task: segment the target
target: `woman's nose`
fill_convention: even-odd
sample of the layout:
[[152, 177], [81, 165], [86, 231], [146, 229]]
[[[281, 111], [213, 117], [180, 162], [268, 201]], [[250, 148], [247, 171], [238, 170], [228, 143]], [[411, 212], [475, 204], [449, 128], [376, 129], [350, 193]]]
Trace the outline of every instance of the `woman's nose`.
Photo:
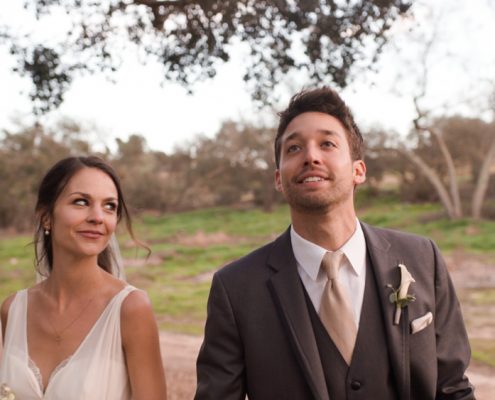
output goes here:
[[104, 214], [103, 210], [101, 207], [97, 206], [94, 206], [90, 208], [90, 212], [88, 218], [89, 221], [95, 223], [99, 223], [103, 222]]

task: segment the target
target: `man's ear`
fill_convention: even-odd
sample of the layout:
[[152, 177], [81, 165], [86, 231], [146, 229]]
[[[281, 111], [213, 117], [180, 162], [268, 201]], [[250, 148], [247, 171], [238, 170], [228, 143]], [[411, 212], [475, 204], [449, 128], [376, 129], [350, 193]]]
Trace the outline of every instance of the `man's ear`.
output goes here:
[[354, 184], [357, 185], [364, 183], [366, 180], [366, 166], [363, 160], [357, 160], [353, 162], [354, 176]]
[[283, 193], [283, 189], [281, 179], [280, 173], [279, 169], [276, 169], [275, 172], [275, 187], [277, 191]]

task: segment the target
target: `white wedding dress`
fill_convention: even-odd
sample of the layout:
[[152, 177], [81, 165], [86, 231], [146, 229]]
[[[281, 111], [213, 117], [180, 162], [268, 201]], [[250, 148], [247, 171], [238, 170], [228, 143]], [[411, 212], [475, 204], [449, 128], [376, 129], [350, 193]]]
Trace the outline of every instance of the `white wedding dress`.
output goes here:
[[115, 295], [106, 307], [88, 334], [73, 355], [59, 365], [51, 375], [46, 388], [43, 388], [41, 377], [38, 369], [28, 355], [27, 334], [27, 312], [28, 294], [27, 289], [22, 290], [17, 293], [10, 307], [0, 370], [0, 385], [6, 384], [13, 390], [18, 400], [37, 400], [41, 399], [54, 400], [130, 400], [131, 396], [128, 376], [122, 346], [120, 326], [120, 311], [122, 302], [130, 292], [137, 289], [129, 285]]

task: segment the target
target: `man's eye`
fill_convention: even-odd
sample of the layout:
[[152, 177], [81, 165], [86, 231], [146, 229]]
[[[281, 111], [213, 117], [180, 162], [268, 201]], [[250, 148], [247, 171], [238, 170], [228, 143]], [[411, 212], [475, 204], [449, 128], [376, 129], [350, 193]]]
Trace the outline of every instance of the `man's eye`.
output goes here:
[[322, 147], [336, 147], [334, 143], [330, 141], [325, 141], [324, 143], [323, 141]]
[[287, 153], [292, 153], [298, 151], [300, 148], [300, 146], [296, 145], [289, 145], [287, 149]]

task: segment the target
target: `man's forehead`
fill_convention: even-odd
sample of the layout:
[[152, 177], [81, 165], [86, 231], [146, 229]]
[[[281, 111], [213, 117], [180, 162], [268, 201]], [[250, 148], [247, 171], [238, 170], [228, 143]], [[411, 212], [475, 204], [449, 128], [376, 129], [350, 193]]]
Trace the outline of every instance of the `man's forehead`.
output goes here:
[[285, 130], [283, 136], [294, 132], [317, 131], [322, 131], [344, 132], [345, 128], [339, 119], [329, 114], [318, 112], [305, 112], [296, 116], [290, 121]]

